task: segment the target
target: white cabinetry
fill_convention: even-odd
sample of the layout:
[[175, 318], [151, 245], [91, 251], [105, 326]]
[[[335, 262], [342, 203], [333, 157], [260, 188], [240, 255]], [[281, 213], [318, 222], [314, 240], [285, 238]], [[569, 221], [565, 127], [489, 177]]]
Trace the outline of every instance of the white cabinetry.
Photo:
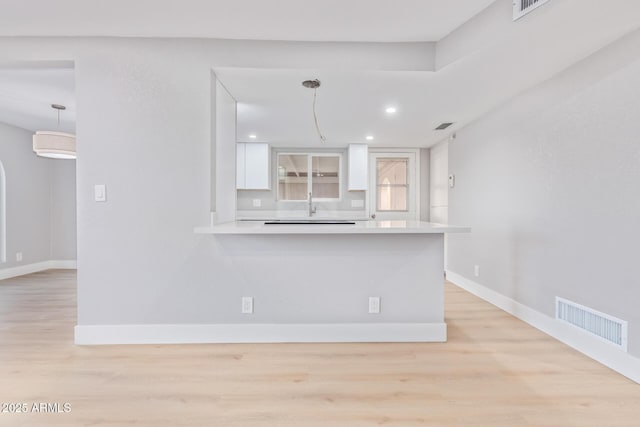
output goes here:
[[236, 152], [237, 161], [236, 168], [236, 189], [266, 190], [270, 190], [270, 152], [269, 145], [265, 143], [237, 143]]
[[348, 191], [366, 191], [368, 188], [368, 148], [367, 144], [350, 144], [348, 148]]

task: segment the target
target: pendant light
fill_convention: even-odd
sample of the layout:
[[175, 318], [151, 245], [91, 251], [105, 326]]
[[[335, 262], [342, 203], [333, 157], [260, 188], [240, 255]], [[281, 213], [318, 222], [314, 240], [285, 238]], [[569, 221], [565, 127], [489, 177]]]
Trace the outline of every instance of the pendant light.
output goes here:
[[313, 80], [306, 80], [302, 82], [302, 85], [307, 88], [315, 90], [314, 91], [312, 109], [313, 116], [316, 130], [321, 142], [326, 142], [326, 138], [322, 133], [319, 125], [316, 111], [317, 95], [317, 89], [320, 87], [321, 83], [317, 78]]
[[[67, 133], [54, 131], [37, 131], [33, 136], [33, 150], [38, 156], [56, 159], [76, 159], [76, 139], [75, 135]], [[57, 111], [58, 127], [60, 124], [60, 112], [66, 109], [65, 105], [53, 104], [50, 106]]]

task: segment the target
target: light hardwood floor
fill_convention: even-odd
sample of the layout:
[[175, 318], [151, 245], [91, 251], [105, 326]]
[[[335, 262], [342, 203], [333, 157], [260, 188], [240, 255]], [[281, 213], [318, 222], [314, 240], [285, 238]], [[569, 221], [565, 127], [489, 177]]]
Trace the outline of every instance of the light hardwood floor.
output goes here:
[[300, 426], [591, 426], [640, 426], [640, 386], [460, 289], [446, 284], [446, 307], [449, 341], [441, 344], [287, 344], [135, 346], [75, 346], [72, 340], [76, 314], [75, 271], [49, 271], [0, 282], [0, 401], [17, 403], [70, 402], [71, 413], [0, 413], [0, 426]]

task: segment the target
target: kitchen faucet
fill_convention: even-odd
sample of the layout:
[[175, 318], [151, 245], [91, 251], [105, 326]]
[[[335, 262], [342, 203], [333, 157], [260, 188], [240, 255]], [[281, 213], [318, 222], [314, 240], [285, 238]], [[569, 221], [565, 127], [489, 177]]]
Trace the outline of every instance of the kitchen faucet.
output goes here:
[[313, 193], [309, 192], [308, 203], [309, 204], [308, 209], [309, 217], [314, 216], [312, 215], [316, 213], [316, 207], [313, 207], [312, 194]]

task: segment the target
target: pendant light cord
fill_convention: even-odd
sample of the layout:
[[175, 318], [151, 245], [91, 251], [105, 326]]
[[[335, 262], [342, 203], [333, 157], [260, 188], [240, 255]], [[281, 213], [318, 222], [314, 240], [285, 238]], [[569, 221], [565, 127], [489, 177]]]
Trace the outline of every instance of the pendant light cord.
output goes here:
[[56, 104], [51, 104], [51, 108], [55, 109], [57, 112], [57, 121], [58, 129], [60, 126], [60, 113], [62, 110], [66, 110], [66, 108], [64, 105]]
[[317, 88], [314, 88], [313, 109], [313, 113], [316, 130], [319, 136], [319, 137], [322, 142], [326, 142], [326, 139], [321, 132], [319, 125], [316, 111], [317, 93]]

